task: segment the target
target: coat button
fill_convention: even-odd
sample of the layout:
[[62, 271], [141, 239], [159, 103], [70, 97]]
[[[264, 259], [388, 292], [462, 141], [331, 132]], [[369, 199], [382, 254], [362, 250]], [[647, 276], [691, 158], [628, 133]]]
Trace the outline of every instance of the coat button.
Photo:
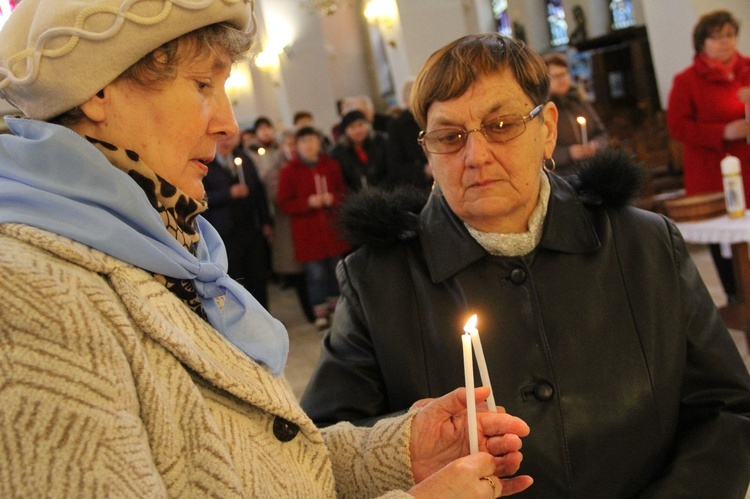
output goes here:
[[274, 421], [273, 426], [273, 431], [276, 438], [282, 442], [288, 442], [295, 438], [299, 431], [299, 426], [281, 417], [277, 416]]
[[553, 396], [554, 392], [553, 386], [546, 382], [539, 382], [534, 388], [534, 395], [537, 400], [544, 402], [551, 400]]
[[515, 284], [519, 285], [523, 283], [526, 279], [526, 272], [522, 269], [514, 269], [510, 274], [510, 280]]

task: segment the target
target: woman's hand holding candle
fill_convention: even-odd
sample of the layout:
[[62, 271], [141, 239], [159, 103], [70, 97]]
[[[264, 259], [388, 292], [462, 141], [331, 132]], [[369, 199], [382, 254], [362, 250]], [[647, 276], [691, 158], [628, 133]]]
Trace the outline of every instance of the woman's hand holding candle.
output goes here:
[[[417, 484], [425, 481], [425, 498], [429, 477], [437, 472], [448, 473], [458, 470], [465, 474], [468, 467], [476, 476], [469, 477], [472, 482], [490, 474], [503, 477], [515, 475], [522, 461], [521, 438], [529, 435], [529, 427], [521, 419], [506, 413], [500, 407], [499, 412], [492, 412], [479, 406], [476, 417], [479, 453], [469, 456], [467, 428], [467, 407], [482, 401], [489, 395], [489, 388], [482, 387], [475, 390], [475, 398], [467, 404], [466, 391], [460, 388], [437, 399], [419, 401], [412, 406], [412, 410], [419, 409], [412, 422], [411, 430], [410, 449], [412, 472]], [[496, 483], [502, 486], [503, 496], [525, 490], [534, 481], [528, 476], [524, 475], [506, 479], [495, 478]], [[493, 455], [494, 473], [488, 473], [486, 453]], [[484, 486], [485, 496], [489, 487], [486, 482], [474, 485]], [[421, 487], [415, 487], [415, 492]]]

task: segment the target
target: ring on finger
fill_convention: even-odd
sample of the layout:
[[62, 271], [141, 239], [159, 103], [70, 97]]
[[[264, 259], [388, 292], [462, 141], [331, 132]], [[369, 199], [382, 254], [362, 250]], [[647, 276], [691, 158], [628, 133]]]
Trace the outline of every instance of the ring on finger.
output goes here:
[[495, 497], [496, 493], [496, 488], [495, 477], [493, 476], [485, 476], [480, 478], [480, 480], [485, 480], [489, 482], [493, 489], [493, 497]]

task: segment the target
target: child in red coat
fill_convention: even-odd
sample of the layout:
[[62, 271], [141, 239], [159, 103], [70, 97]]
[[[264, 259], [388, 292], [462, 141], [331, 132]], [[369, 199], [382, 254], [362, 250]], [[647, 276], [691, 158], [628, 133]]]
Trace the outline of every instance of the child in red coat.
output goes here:
[[339, 294], [335, 271], [336, 264], [350, 248], [339, 233], [337, 209], [347, 193], [339, 164], [321, 152], [322, 136], [314, 127], [302, 127], [296, 133], [298, 155], [280, 170], [277, 203], [280, 209], [291, 217], [292, 235], [297, 260], [304, 263], [310, 299], [316, 317], [315, 324], [320, 329], [326, 329]]

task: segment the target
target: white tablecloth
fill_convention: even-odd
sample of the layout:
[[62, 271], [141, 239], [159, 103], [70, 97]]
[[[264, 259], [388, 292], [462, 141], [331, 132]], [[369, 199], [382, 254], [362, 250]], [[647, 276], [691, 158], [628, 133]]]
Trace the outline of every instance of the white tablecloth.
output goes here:
[[719, 243], [722, 247], [722, 254], [727, 258], [731, 257], [731, 244], [742, 242], [750, 242], [750, 213], [746, 213], [744, 217], [735, 219], [730, 219], [728, 215], [710, 219], [694, 222], [681, 222], [676, 224], [682, 234], [686, 242], [701, 244], [712, 244]]

